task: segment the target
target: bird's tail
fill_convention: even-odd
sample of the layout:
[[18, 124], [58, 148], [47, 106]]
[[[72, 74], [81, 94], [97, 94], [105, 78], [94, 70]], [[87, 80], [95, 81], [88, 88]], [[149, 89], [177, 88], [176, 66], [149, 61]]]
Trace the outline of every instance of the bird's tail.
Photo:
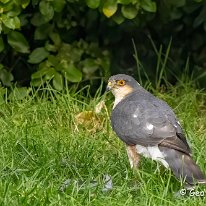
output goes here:
[[176, 150], [163, 147], [160, 146], [159, 148], [164, 154], [165, 155], [165, 159], [169, 165], [169, 166], [177, 178], [182, 179], [191, 185], [193, 185], [197, 183], [204, 184], [206, 184], [206, 180], [203, 173], [200, 169], [198, 165], [192, 160], [191, 156], [182, 152]]

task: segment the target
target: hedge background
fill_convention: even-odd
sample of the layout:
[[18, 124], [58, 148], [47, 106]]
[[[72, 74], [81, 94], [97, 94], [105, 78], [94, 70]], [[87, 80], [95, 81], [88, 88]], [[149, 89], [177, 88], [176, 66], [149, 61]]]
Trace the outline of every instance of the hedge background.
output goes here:
[[5, 0], [0, 0], [0, 78], [2, 86], [11, 88], [14, 84], [21, 87], [32, 85], [38, 87], [49, 81], [54, 88], [61, 91], [66, 84], [71, 84], [80, 82], [83, 84], [99, 82], [99, 78], [107, 77], [111, 74], [120, 72], [135, 75], [141, 75], [142, 79], [146, 79], [145, 72], [151, 80], [155, 81], [154, 75], [160, 68], [164, 70], [164, 74], [171, 83], [175, 83], [178, 78], [185, 72], [187, 67], [188, 75], [192, 76], [199, 86], [205, 87], [206, 82], [206, 1], [195, 0], [106, 0]]

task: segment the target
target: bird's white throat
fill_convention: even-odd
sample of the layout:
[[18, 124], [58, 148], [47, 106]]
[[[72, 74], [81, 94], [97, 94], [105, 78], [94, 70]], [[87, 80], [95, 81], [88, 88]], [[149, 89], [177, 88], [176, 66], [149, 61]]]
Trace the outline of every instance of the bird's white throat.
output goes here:
[[113, 106], [113, 110], [119, 102], [123, 99], [124, 99], [124, 96], [118, 96], [120, 95], [116, 96], [115, 95], [115, 100]]
[[115, 98], [114, 105], [113, 104], [113, 109], [115, 108], [117, 104], [121, 101], [129, 94], [134, 90], [130, 87], [131, 86], [126, 85], [122, 87], [114, 88], [113, 87], [112, 92]]

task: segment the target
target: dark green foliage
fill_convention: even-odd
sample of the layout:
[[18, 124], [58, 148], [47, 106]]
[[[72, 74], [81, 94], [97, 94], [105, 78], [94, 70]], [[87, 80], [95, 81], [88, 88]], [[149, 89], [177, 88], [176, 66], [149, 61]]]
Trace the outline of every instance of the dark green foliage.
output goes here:
[[146, 70], [137, 72], [144, 77], [146, 71], [149, 77], [154, 76], [154, 69], [159, 67], [156, 61], [158, 54], [165, 55], [167, 47], [172, 37], [172, 41], [169, 55], [169, 60], [164, 66], [165, 74], [169, 81], [174, 82], [182, 72], [182, 69], [189, 56], [190, 60], [190, 69], [201, 82], [206, 75], [205, 69], [206, 53], [206, 41], [205, 37], [206, 25], [206, 5], [205, 1], [197, 0], [172, 0], [164, 1], [142, 0], [87, 0], [83, 1], [77, 0], [15, 0], [1, 0], [0, 5], [0, 79], [3, 85], [10, 86], [12, 81], [17, 82], [22, 86], [27, 86], [30, 84], [38, 87], [49, 81], [55, 89], [62, 90], [66, 84], [75, 83], [85, 80], [92, 80], [101, 77], [106, 77], [111, 73], [123, 72], [132, 74], [136, 73], [135, 59], [132, 56], [134, 50], [132, 40], [133, 38], [136, 45], [138, 57]]

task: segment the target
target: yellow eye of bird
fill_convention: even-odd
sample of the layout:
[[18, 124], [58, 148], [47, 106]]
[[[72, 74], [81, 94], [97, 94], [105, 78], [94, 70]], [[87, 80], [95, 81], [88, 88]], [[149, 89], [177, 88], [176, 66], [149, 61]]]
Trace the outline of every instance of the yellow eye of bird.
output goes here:
[[122, 86], [126, 85], [125, 84], [125, 80], [118, 80], [117, 83], [117, 85]]

